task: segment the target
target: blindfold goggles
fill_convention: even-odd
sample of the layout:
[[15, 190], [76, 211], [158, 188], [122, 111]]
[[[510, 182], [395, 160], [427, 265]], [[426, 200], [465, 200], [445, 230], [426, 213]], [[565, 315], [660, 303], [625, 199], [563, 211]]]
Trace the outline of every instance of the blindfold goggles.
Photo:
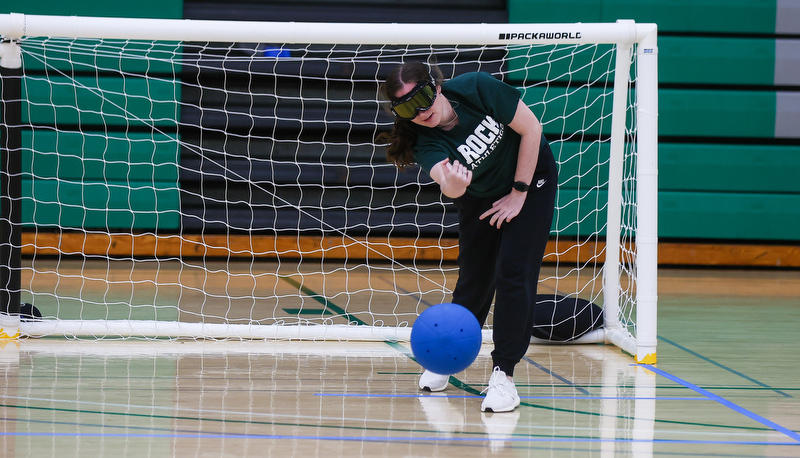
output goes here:
[[391, 110], [394, 115], [400, 118], [408, 120], [412, 120], [421, 112], [430, 109], [436, 99], [437, 93], [436, 87], [432, 81], [424, 81], [419, 83], [407, 94], [391, 103]]

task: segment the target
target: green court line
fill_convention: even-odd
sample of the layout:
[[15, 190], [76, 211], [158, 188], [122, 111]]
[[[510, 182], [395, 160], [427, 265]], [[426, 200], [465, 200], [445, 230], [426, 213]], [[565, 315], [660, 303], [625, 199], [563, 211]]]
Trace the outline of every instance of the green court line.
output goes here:
[[[271, 426], [304, 427], [313, 428], [343, 430], [393, 432], [401, 431], [406, 432], [412, 432], [435, 433], [437, 430], [392, 428], [357, 425], [352, 426], [337, 424], [330, 424], [286, 422], [263, 420], [241, 420], [222, 418], [180, 415], [140, 414], [128, 412], [120, 412], [86, 409], [75, 409], [6, 404], [0, 404], [0, 407], [24, 410], [53, 412], [58, 413], [106, 415], [110, 416], [168, 420], [177, 420], [232, 424]], [[65, 422], [53, 420], [49, 422], [40, 420], [36, 422], [55, 424], [86, 425], [82, 423]], [[104, 424], [88, 425], [89, 426], [123, 428], [135, 428], [128, 425], [119, 426]], [[464, 434], [480, 436], [486, 434], [478, 432], [464, 432]], [[149, 430], [157, 430], [174, 431], [174, 429], [153, 427]], [[137, 425], [135, 429], [148, 429]], [[28, 420], [22, 419], [18, 421], [26, 422]]]
[[324, 306], [325, 311], [331, 311], [342, 316], [346, 317], [349, 323], [354, 323], [358, 325], [366, 325], [366, 323], [356, 317], [349, 314], [342, 308], [336, 305], [323, 296], [314, 292], [314, 291], [288, 276], [278, 276], [282, 279], [293, 286], [297, 288], [308, 297], [315, 300]]
[[[0, 407], [37, 411], [47, 411], [59, 413], [104, 415], [165, 420], [177, 420], [231, 424], [267, 426], [307, 427], [311, 428], [379, 432], [377, 433], [397, 432], [435, 434], [431, 437], [413, 438], [382, 436], [377, 439], [421, 441], [448, 441], [437, 436], [441, 431], [430, 429], [423, 429], [372, 427], [361, 425], [351, 426], [251, 420], [235, 420], [220, 418], [205, 418], [198, 416], [187, 416], [144, 414], [135, 414], [128, 412], [112, 412], [99, 410], [73, 409], [0, 404]], [[184, 437], [201, 437], [211, 434], [218, 435], [223, 438], [241, 439], [265, 437], [265, 434], [249, 433], [208, 432], [201, 430], [169, 428], [165, 427], [126, 425], [114, 425], [106, 423], [71, 422], [52, 420], [37, 420], [10, 418], [0, 418], [0, 420], [27, 423], [58, 425], [69, 425], [107, 429], [162, 432], [157, 437], [167, 439], [180, 435]], [[597, 441], [596, 437], [588, 435], [545, 434], [529, 433], [513, 433], [510, 440], [515, 441], [515, 437], [532, 439], [536, 442], [548, 441], [561, 442], [576, 442]], [[488, 433], [477, 431], [452, 431], [453, 436], [469, 440], [489, 440]], [[114, 437], [142, 436], [141, 434], [103, 433], [75, 433], [76, 437], [84, 436], [97, 437], [103, 436]], [[0, 433], [0, 436], [64, 436], [64, 434], [52, 433], [35, 433], [15, 432], [13, 433]], [[348, 440], [351, 438], [330, 436], [324, 440]], [[292, 438], [292, 435], [274, 435], [278, 438]], [[792, 445], [777, 443], [773, 445]], [[625, 444], [629, 440], [620, 440]]]

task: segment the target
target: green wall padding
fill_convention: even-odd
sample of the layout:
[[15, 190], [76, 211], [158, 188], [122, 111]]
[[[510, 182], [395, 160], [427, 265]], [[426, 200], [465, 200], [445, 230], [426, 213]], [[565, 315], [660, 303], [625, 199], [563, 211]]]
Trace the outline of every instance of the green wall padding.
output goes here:
[[663, 36], [658, 39], [659, 57], [659, 84], [666, 84], [757, 85], [770, 85], [774, 84], [776, 43], [775, 39], [755, 38]]
[[[659, 91], [659, 135], [666, 136], [740, 138], [775, 138], [776, 96], [774, 92], [758, 91], [663, 89]], [[536, 87], [527, 89], [523, 95], [523, 99], [543, 122], [546, 134], [553, 136], [585, 131], [592, 134], [600, 133], [610, 134], [611, 119], [608, 113], [613, 94], [596, 89], [573, 88], [567, 89], [556, 86], [547, 88]], [[800, 129], [796, 134], [800, 139]]]
[[692, 144], [666, 143], [659, 146], [659, 188], [663, 191], [696, 191], [750, 193], [773, 193], [800, 194], [800, 146], [778, 145], [704, 144]]
[[[43, 52], [35, 40], [28, 40], [24, 58], [23, 95], [28, 101], [23, 108], [23, 121], [43, 125], [52, 125], [57, 119], [60, 126], [80, 126], [81, 133], [67, 130], [58, 133], [45, 129], [23, 133], [23, 224], [67, 228], [104, 228], [136, 230], [176, 229], [180, 227], [178, 175], [178, 141], [176, 131], [179, 114], [180, 87], [170, 75], [181, 70], [167, 60], [181, 50], [173, 43], [152, 44], [111, 39], [102, 44], [94, 40], [77, 40], [78, 47], [69, 54], [54, 47]], [[181, 19], [183, 15], [183, 0], [142, 0], [135, 2], [29, 0], [25, 2], [0, 5], [0, 13], [79, 16]], [[128, 76], [82, 76], [81, 72], [93, 74], [98, 66]], [[78, 77], [56, 76], [60, 71], [77, 72]]]
[[[509, 18], [512, 23], [613, 22], [622, 19], [656, 23], [659, 31], [659, 236], [665, 238], [788, 241], [800, 240], [796, 227], [800, 224], [800, 167], [800, 91], [795, 86], [800, 79], [799, 40], [796, 8], [785, 2], [754, 0], [509, 0]], [[555, 109], [562, 109], [565, 104], [557, 103]]]
[[115, 17], [148, 18], [181, 19], [183, 14], [183, 0], [140, 0], [128, 2], [97, 0], [77, 0], [73, 1], [53, 0], [27, 0], [23, 2], [5, 2], [0, 7], [0, 13], [15, 13], [45, 15], [72, 16]]
[[659, 93], [659, 135], [664, 136], [672, 136], [737, 138], [775, 138], [776, 96], [774, 92], [762, 91], [726, 90], [661, 89]]
[[38, 131], [34, 134], [25, 131], [22, 136], [23, 149], [22, 154], [23, 174], [76, 181], [100, 181], [104, 179], [112, 181], [129, 181], [133, 183], [143, 183], [166, 188], [177, 186], [179, 173], [177, 161], [180, 153], [176, 134], [152, 134], [139, 132], [96, 134], [87, 134], [75, 132]]
[[34, 134], [25, 131], [22, 138], [23, 192], [23, 224], [29, 226], [48, 226], [65, 228], [158, 229], [174, 230], [179, 229], [178, 144], [176, 135], [137, 133], [93, 133], [38, 131]]
[[550, 141], [551, 148], [559, 163], [559, 189], [592, 189], [607, 181], [609, 167], [610, 145], [609, 141], [601, 142], [597, 141], [583, 143], [575, 141], [558, 142]]
[[604, 234], [607, 220], [607, 207], [603, 207], [597, 211], [596, 202], [607, 202], [607, 190], [576, 190], [564, 188], [559, 188], [557, 202], [557, 210], [554, 216], [553, 225], [553, 231], [557, 231], [562, 236], [575, 236], [579, 235], [586, 236], [597, 233]]
[[28, 40], [25, 44], [24, 65], [26, 73], [60, 70], [66, 72], [86, 72], [94, 74], [99, 67], [106, 71], [124, 74], [140, 74], [157, 75], [165, 78], [180, 71], [180, 65], [174, 62], [175, 57], [180, 57], [182, 50], [180, 43], [174, 42], [157, 42], [118, 40], [102, 40], [76, 39], [69, 49], [65, 46], [41, 47], [39, 41]]
[[659, 192], [659, 236], [663, 238], [694, 238], [707, 239], [784, 241], [798, 239], [797, 228], [800, 224], [800, 194], [748, 194], [713, 192]]
[[658, 24], [659, 31], [737, 33], [775, 33], [777, 7], [775, 1], [749, 0], [509, 0], [508, 4], [510, 23], [543, 23], [612, 22], [621, 19], [633, 19], [639, 22], [653, 22]]
[[[545, 134], [559, 137], [565, 134], [583, 131], [590, 134], [596, 134], [600, 133], [609, 134], [611, 130], [610, 108], [612, 103], [612, 92], [599, 89], [575, 88], [556, 87], [534, 87], [528, 88], [523, 92], [522, 99], [533, 111], [542, 122]], [[587, 124], [586, 119], [595, 121]]]
[[158, 189], [151, 186], [133, 187], [130, 181], [112, 182], [81, 182], [46, 180], [32, 180], [23, 178], [22, 222], [34, 222], [37, 227], [56, 227], [64, 229], [97, 228], [117, 230], [150, 230], [154, 228], [175, 229], [179, 228], [180, 218], [177, 188]]
[[179, 112], [179, 86], [173, 81], [132, 76], [124, 78], [108, 77], [78, 77], [74, 79], [52, 77], [47, 80], [34, 76], [25, 78], [23, 82], [23, 100], [27, 100], [23, 108], [23, 123], [33, 120], [39, 123], [53, 123], [57, 118], [59, 123], [102, 126], [150, 127], [157, 124], [166, 125], [171, 124], [174, 130]]

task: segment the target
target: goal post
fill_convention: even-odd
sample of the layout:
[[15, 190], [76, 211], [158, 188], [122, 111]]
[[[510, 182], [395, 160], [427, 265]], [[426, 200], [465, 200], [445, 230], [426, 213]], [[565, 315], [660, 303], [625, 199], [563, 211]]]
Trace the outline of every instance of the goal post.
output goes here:
[[[448, 78], [467, 71], [485, 71], [521, 89], [523, 98], [541, 120], [558, 160], [561, 176], [554, 224], [539, 291], [586, 299], [603, 307], [605, 327], [575, 341], [611, 342], [644, 363], [655, 363], [657, 291], [657, 50], [655, 25], [623, 21], [605, 24], [430, 24], [290, 23], [71, 17], [0, 14], [0, 65], [20, 74], [3, 80], [3, 135], [21, 139], [19, 148], [6, 145], [0, 154], [22, 160], [21, 172], [4, 171], [4, 177], [19, 180], [20, 194], [2, 202], [20, 202], [9, 238], [0, 242], [22, 254], [11, 268], [21, 279], [21, 286], [7, 286], [2, 315], [12, 321], [21, 301], [35, 304], [43, 319], [23, 319], [18, 328], [24, 336], [60, 335], [96, 338], [332, 339], [407, 340], [415, 317], [427, 306], [448, 300], [456, 279], [457, 233], [453, 206], [417, 167], [400, 173], [386, 162], [376, 134], [389, 129], [392, 121], [377, 94], [380, 83], [394, 67], [409, 59], [438, 65]], [[11, 108], [21, 111], [19, 123], [4, 114]], [[7, 95], [12, 84], [20, 84], [19, 98]], [[491, 317], [484, 334], [491, 335]]]
[[20, 85], [21, 71], [21, 55], [17, 44], [4, 38], [0, 42], [0, 104], [0, 158], [0, 305], [0, 339], [16, 339], [19, 335], [20, 273], [21, 251], [20, 227], [21, 221], [20, 183], [19, 176], [21, 170], [20, 153], [21, 146], [20, 129], [21, 121], [20, 117], [21, 101]]

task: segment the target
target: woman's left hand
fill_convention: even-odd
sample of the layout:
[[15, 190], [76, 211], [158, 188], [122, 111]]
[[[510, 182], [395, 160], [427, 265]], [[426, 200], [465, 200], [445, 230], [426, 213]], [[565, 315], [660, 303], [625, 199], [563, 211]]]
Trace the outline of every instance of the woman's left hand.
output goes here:
[[512, 190], [511, 193], [494, 202], [492, 208], [488, 210], [480, 216], [481, 220], [491, 216], [489, 223], [496, 226], [499, 229], [504, 222], [508, 222], [518, 215], [523, 206], [527, 193]]

